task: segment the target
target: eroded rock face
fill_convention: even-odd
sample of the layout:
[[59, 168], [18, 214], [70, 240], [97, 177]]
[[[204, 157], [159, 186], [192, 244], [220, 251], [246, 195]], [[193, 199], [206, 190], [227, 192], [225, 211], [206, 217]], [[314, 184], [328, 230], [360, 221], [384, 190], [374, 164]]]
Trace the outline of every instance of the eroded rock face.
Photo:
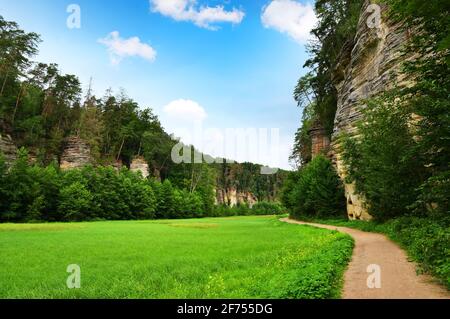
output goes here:
[[61, 157], [60, 164], [60, 168], [63, 170], [81, 168], [88, 165], [93, 164], [93, 159], [92, 159], [90, 146], [84, 141], [80, 138], [76, 136], [71, 136], [66, 139], [63, 153]]
[[149, 166], [148, 164], [143, 157], [135, 157], [130, 165], [130, 170], [133, 172], [140, 172], [143, 177], [146, 178], [150, 175], [149, 172]]
[[10, 136], [6, 134], [1, 134], [0, 132], [0, 150], [4, 158], [6, 165], [9, 166], [17, 159], [17, 153], [18, 149], [17, 148], [13, 142]]
[[321, 154], [325, 154], [329, 151], [330, 143], [330, 139], [326, 131], [323, 127], [323, 126], [318, 123], [317, 123], [308, 131], [310, 138], [311, 136], [312, 148], [312, 157], [313, 159], [317, 156]]
[[220, 189], [216, 190], [216, 204], [223, 204], [228, 205], [232, 207], [236, 206], [239, 204], [247, 204], [251, 207], [258, 202], [256, 196], [249, 192], [238, 192], [235, 188], [225, 189]]
[[[373, 16], [373, 12], [369, 9], [370, 1], [366, 1], [361, 14], [353, 47], [347, 47], [348, 51], [342, 55], [340, 64], [336, 70], [335, 78], [337, 82], [338, 102], [332, 141], [332, 153], [340, 177], [345, 178], [345, 169], [339, 154], [338, 136], [344, 132], [352, 134], [356, 134], [355, 123], [362, 118], [361, 110], [365, 107], [364, 100], [393, 87], [407, 84], [407, 80], [400, 75], [401, 64], [406, 58], [402, 51], [409, 38], [407, 31], [403, 30], [400, 24], [393, 23], [385, 18], [387, 6], [381, 6], [381, 19], [378, 27], [369, 27], [368, 22]], [[345, 184], [345, 190], [347, 201], [347, 210], [350, 219], [358, 219], [367, 220], [371, 218], [367, 211], [363, 198], [355, 193], [355, 188], [353, 184]]]

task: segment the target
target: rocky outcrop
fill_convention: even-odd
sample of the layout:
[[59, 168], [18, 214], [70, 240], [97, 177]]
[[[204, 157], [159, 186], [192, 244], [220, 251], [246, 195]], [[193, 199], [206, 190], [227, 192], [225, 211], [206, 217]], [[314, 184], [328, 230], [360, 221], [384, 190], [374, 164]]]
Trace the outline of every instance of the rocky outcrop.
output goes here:
[[[401, 63], [407, 58], [402, 54], [403, 49], [409, 38], [407, 31], [403, 30], [402, 26], [386, 19], [386, 6], [381, 5], [381, 18], [378, 23], [373, 24], [374, 11], [369, 7], [371, 2], [366, 0], [358, 25], [356, 37], [352, 45], [347, 45], [344, 49], [341, 56], [341, 62], [336, 69], [335, 76], [335, 82], [337, 83], [338, 101], [332, 140], [332, 155], [336, 164], [339, 175], [344, 179], [346, 174], [345, 169], [339, 154], [339, 146], [338, 137], [342, 133], [356, 134], [355, 124], [362, 116], [361, 111], [365, 108], [364, 100], [393, 87], [407, 84], [407, 80], [399, 74]], [[346, 183], [345, 188], [347, 200], [347, 207], [349, 218], [367, 220], [371, 218], [367, 211], [363, 198], [355, 193], [354, 185]]]
[[92, 158], [90, 146], [84, 141], [80, 138], [76, 136], [71, 136], [66, 139], [64, 145], [64, 150], [60, 162], [60, 168], [63, 170], [80, 168], [94, 163]]
[[137, 157], [133, 159], [130, 165], [130, 170], [133, 172], [139, 172], [145, 178], [146, 178], [150, 175], [149, 172], [149, 166], [148, 164], [143, 157]]
[[0, 151], [2, 154], [4, 159], [7, 166], [9, 166], [15, 161], [17, 157], [17, 153], [18, 149], [17, 148], [13, 142], [10, 136], [6, 134], [1, 134], [0, 132]]
[[228, 189], [216, 189], [216, 205], [220, 204], [223, 205], [227, 205], [231, 207], [237, 206], [239, 204], [246, 204], [251, 207], [258, 202], [256, 196], [249, 192], [240, 192], [235, 189], [237, 188], [230, 188]]
[[328, 153], [330, 145], [330, 139], [326, 131], [322, 125], [318, 122], [316, 122], [313, 126], [308, 132], [308, 133], [311, 138], [312, 149], [311, 147], [312, 158], [314, 159], [317, 155], [324, 154]]

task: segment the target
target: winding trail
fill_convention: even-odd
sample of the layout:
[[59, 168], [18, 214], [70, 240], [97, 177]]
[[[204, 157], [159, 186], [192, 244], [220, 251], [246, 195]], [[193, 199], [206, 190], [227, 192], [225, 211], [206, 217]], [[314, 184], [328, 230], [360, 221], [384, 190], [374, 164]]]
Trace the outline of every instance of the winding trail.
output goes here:
[[[382, 234], [365, 232], [351, 228], [302, 222], [287, 218], [285, 218], [280, 221], [295, 224], [305, 225], [339, 231], [348, 234], [353, 237], [355, 244], [352, 259], [345, 273], [342, 299], [450, 299], [450, 293], [443, 287], [433, 282], [431, 277], [426, 275], [417, 275], [415, 269], [415, 264], [408, 261], [408, 257], [404, 251]], [[367, 267], [373, 264], [380, 265], [381, 281], [381, 288], [368, 289], [367, 280], [371, 273], [367, 272]]]

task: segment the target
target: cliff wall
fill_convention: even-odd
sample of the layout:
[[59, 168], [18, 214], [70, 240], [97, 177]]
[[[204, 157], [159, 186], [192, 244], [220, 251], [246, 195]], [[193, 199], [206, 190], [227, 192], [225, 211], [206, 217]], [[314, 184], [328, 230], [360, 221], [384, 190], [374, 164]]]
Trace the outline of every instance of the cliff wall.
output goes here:
[[[346, 173], [340, 155], [338, 138], [341, 133], [357, 134], [355, 127], [356, 122], [361, 119], [361, 112], [365, 106], [364, 101], [369, 98], [379, 93], [387, 90], [395, 86], [401, 86], [407, 84], [407, 80], [400, 75], [401, 64], [407, 58], [403, 53], [403, 49], [409, 38], [408, 31], [403, 29], [401, 24], [394, 23], [387, 18], [387, 6], [379, 6], [381, 15], [378, 21], [375, 8], [369, 0], [365, 2], [359, 21], [357, 31], [353, 44], [341, 55], [341, 62], [336, 69], [335, 79], [338, 96], [338, 102], [332, 138], [332, 155], [340, 176], [344, 180]], [[347, 211], [350, 219], [356, 219], [367, 220], [371, 219], [363, 198], [355, 193], [354, 184], [345, 184], [345, 190], [347, 201]]]

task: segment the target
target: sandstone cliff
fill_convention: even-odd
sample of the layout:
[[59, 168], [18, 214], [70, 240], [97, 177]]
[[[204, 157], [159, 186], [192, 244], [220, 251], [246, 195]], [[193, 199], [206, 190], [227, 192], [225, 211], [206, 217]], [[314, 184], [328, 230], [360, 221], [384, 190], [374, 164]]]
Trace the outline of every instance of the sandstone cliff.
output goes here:
[[229, 188], [227, 189], [216, 189], [216, 204], [227, 205], [233, 207], [239, 204], [247, 204], [251, 207], [258, 202], [258, 200], [255, 195], [249, 192], [245, 192], [237, 191], [236, 188]]
[[[364, 100], [395, 86], [400, 86], [406, 83], [405, 79], [399, 74], [401, 64], [407, 57], [403, 56], [403, 49], [408, 40], [408, 34], [400, 24], [393, 23], [386, 18], [387, 6], [381, 6], [381, 21], [376, 27], [370, 27], [368, 22], [374, 16], [370, 8], [371, 1], [366, 1], [358, 23], [357, 33], [353, 42], [342, 51], [341, 62], [336, 69], [335, 79], [338, 96], [338, 102], [332, 139], [332, 155], [336, 164], [339, 175], [344, 179], [346, 174], [340, 156], [338, 138], [343, 131], [355, 135], [355, 123], [361, 119], [361, 111], [364, 107]], [[349, 218], [367, 220], [371, 218], [364, 203], [364, 199], [355, 193], [354, 184], [345, 184], [345, 190], [347, 201], [347, 210]]]
[[17, 156], [17, 148], [13, 142], [10, 136], [6, 134], [0, 134], [0, 151], [3, 155], [6, 165], [9, 166], [16, 160]]
[[148, 164], [143, 157], [135, 157], [132, 161], [130, 165], [130, 170], [133, 172], [139, 172], [145, 178], [146, 178], [150, 175], [149, 170], [149, 166]]
[[76, 136], [71, 136], [66, 139], [63, 153], [61, 157], [60, 164], [60, 168], [64, 170], [69, 169], [81, 168], [82, 167], [93, 163], [90, 147], [85, 141]]

